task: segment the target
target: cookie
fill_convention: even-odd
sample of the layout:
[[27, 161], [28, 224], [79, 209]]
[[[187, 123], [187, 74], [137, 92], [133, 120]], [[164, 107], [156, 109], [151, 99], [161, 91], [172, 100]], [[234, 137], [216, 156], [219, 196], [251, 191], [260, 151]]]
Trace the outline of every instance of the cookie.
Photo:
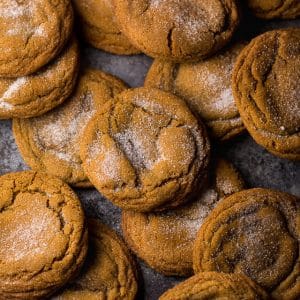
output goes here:
[[44, 115], [38, 117], [27, 119], [13, 119], [13, 130], [16, 142], [23, 158], [28, 165], [34, 170], [43, 171], [61, 178], [64, 181], [78, 187], [90, 187], [91, 185], [82, 168], [82, 162], [79, 155], [79, 143], [82, 138], [82, 134], [85, 127], [89, 120], [102, 105], [112, 97], [126, 88], [125, 84], [118, 79], [101, 71], [89, 69], [82, 70], [76, 87], [74, 92], [68, 100], [60, 106]]
[[73, 39], [59, 57], [37, 72], [31, 75], [20, 77], [16, 79], [0, 78], [0, 119], [13, 118], [26, 118], [41, 115], [62, 103], [65, 99], [69, 97], [74, 88], [78, 71], [78, 65], [79, 53], [77, 41]]
[[300, 103], [299, 99], [300, 93], [300, 29], [288, 29], [267, 32], [253, 39], [249, 45], [243, 50], [239, 56], [233, 71], [232, 85], [234, 97], [244, 124], [247, 129], [256, 142], [274, 154], [284, 158], [298, 160], [300, 159]]
[[269, 298], [265, 291], [248, 278], [242, 275], [220, 273], [214, 272], [203, 272], [192, 277], [177, 285], [163, 294], [158, 300], [188, 300], [192, 299], [203, 300], [211, 299], [215, 300], [219, 299], [245, 300], [254, 299], [258, 300], [269, 299]]
[[136, 1], [122, 0], [114, 0], [115, 12], [122, 31], [137, 48], [151, 57], [170, 60], [178, 62], [195, 61], [211, 55], [228, 43], [236, 29], [239, 22], [239, 15], [237, 6], [234, 0], [208, 0], [202, 1], [184, 0], [140, 0]]
[[217, 140], [222, 141], [230, 139], [243, 131], [244, 127], [237, 108], [234, 101], [231, 88], [231, 78], [233, 66], [238, 55], [244, 47], [245, 43], [238, 43], [226, 50], [204, 61], [193, 63], [177, 64], [169, 61], [155, 60], [148, 73], [145, 82], [145, 86], [150, 87], [154, 87], [171, 92], [183, 98], [192, 110], [200, 116], [209, 129], [211, 136]]
[[210, 180], [199, 194], [196, 200], [176, 209], [160, 213], [140, 213], [129, 211], [123, 211], [122, 216], [122, 227], [125, 240], [132, 250], [151, 267], [167, 276], [190, 276], [193, 274], [192, 257], [193, 246], [196, 235], [205, 218], [217, 203], [222, 198], [243, 189], [243, 183], [239, 175], [230, 163], [223, 160], [219, 160], [214, 167], [214, 171]]
[[0, 5], [0, 77], [19, 77], [28, 75], [37, 71], [58, 55], [69, 38], [72, 31], [73, 23], [73, 11], [69, 0], [62, 0], [58, 1], [50, 0], [21, 1], [1, 0]]
[[142, 211], [162, 210], [170, 207], [174, 207], [186, 201], [202, 184], [206, 176], [210, 150], [209, 142], [204, 128], [200, 121], [192, 114], [184, 102], [175, 96], [157, 89], [143, 88], [138, 88], [125, 91], [120, 94], [99, 111], [89, 123], [84, 132], [80, 148], [80, 153], [85, 173], [97, 189], [108, 199], [121, 208]]
[[252, 12], [258, 17], [264, 19], [272, 19], [276, 18], [285, 19], [292, 19], [297, 18], [300, 14], [300, 4], [299, 0], [275, 0], [277, 1], [271, 0], [247, 0], [247, 3]]
[[126, 36], [121, 33], [115, 17], [112, 0], [75, 0], [73, 1], [76, 11], [80, 18], [81, 31], [85, 40], [95, 48], [116, 54], [123, 55], [128, 55], [140, 53], [129, 41]]
[[89, 250], [87, 260], [79, 277], [58, 295], [55, 299], [60, 300], [118, 299], [131, 300], [135, 299], [138, 287], [137, 280], [137, 273], [135, 264], [127, 248], [114, 231], [109, 228], [95, 219], [90, 219], [88, 223], [89, 233]]
[[63, 286], [78, 272], [84, 261], [87, 251], [87, 232], [84, 220], [84, 214], [79, 200], [73, 191], [64, 183], [60, 180], [43, 173], [29, 171], [11, 173], [0, 177], [0, 188], [1, 192], [0, 201], [0, 299], [44, 299]]
[[299, 218], [300, 214], [300, 201], [294, 196], [281, 192], [257, 188], [236, 193], [221, 201], [207, 218], [198, 233], [194, 246], [193, 260], [195, 272], [215, 271], [229, 273], [243, 273], [271, 293], [273, 299], [298, 299], [300, 295], [300, 260], [299, 256], [300, 238]]

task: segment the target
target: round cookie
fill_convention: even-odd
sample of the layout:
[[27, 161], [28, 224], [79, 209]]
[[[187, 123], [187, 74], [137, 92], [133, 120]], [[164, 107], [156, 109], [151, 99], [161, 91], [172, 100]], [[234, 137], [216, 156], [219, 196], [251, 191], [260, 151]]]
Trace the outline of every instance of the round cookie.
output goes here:
[[122, 226], [124, 238], [132, 250], [151, 267], [167, 276], [190, 276], [193, 274], [192, 257], [193, 246], [198, 230], [206, 217], [217, 203], [222, 198], [243, 189], [243, 183], [239, 175], [230, 163], [219, 159], [215, 166], [210, 180], [199, 194], [196, 200], [176, 209], [160, 213], [140, 213], [129, 211], [123, 211], [122, 216]]
[[294, 196], [281, 192], [257, 188], [236, 193], [221, 201], [207, 218], [198, 233], [194, 246], [193, 260], [195, 272], [215, 271], [229, 273], [243, 273], [271, 293], [273, 299], [298, 299], [300, 295], [300, 260], [299, 256], [300, 236], [299, 220], [300, 214], [300, 201]]
[[31, 75], [20, 77], [16, 79], [4, 78], [0, 78], [0, 119], [13, 118], [26, 118], [41, 115], [62, 103], [65, 99], [69, 97], [74, 88], [78, 71], [79, 52], [77, 42], [74, 38], [69, 44], [59, 57], [37, 72]]
[[239, 22], [239, 15], [237, 6], [234, 0], [206, 0], [202, 1], [194, 0], [140, 0], [136, 1], [122, 0], [114, 0], [116, 15], [121, 27], [122, 31], [137, 48], [148, 55], [152, 57], [171, 60], [178, 62], [195, 61], [211, 55], [228, 43], [236, 29]]
[[206, 176], [210, 150], [209, 142], [205, 130], [200, 121], [196, 119], [182, 100], [171, 94], [156, 89], [138, 88], [122, 92], [95, 115], [88, 125], [83, 136], [80, 153], [85, 173], [97, 189], [108, 199], [121, 208], [142, 211], [162, 210], [170, 207], [174, 207], [186, 201], [202, 184]]
[[60, 106], [44, 115], [38, 117], [27, 119], [13, 119], [13, 130], [16, 142], [23, 158], [28, 165], [34, 170], [43, 171], [56, 176], [77, 187], [90, 187], [91, 185], [82, 168], [82, 162], [79, 155], [79, 143], [86, 125], [98, 109], [102, 107], [104, 103], [126, 88], [125, 84], [118, 79], [112, 76], [97, 70], [87, 69], [81, 71], [77, 85], [74, 92], [71, 97]]
[[247, 0], [248, 6], [257, 17], [264, 19], [272, 19], [276, 18], [287, 19], [292, 19], [297, 18], [300, 14], [300, 4], [299, 0]]
[[55, 299], [60, 300], [72, 300], [115, 299], [134, 300], [136, 295], [138, 287], [137, 280], [137, 272], [135, 264], [127, 248], [115, 232], [95, 219], [90, 219], [88, 223], [89, 233], [89, 240], [90, 240], [88, 256], [87, 260], [79, 277], [62, 291]]
[[238, 43], [226, 50], [206, 60], [195, 63], [178, 64], [167, 61], [159, 60], [155, 60], [148, 73], [145, 82], [145, 86], [150, 87], [154, 87], [171, 92], [183, 98], [194, 112], [200, 116], [207, 126], [212, 137], [221, 141], [227, 140], [235, 136], [244, 130], [243, 124], [233, 98], [231, 87], [231, 76], [235, 61], [237, 57], [245, 45], [244, 43]]
[[48, 0], [22, 1], [10, 0], [1, 0], [0, 5], [0, 77], [17, 77], [29, 75], [35, 72], [59, 54], [71, 34], [73, 25], [73, 12], [70, 0], [62, 0], [58, 1]]
[[87, 42], [96, 48], [119, 55], [128, 55], [140, 53], [129, 41], [126, 36], [121, 33], [115, 17], [112, 0], [74, 0], [73, 2], [77, 13], [81, 20], [81, 30], [84, 37]]
[[38, 173], [30, 171], [21, 172], [8, 174], [0, 177], [0, 188], [1, 192], [0, 201], [0, 299], [45, 299], [60, 288], [76, 275], [83, 263], [87, 252], [87, 232], [84, 220], [84, 214], [79, 200], [73, 191], [64, 183], [60, 180], [43, 173]]
[[158, 300], [191, 300], [189, 299], [205, 300], [209, 299], [214, 300], [220, 299], [221, 300], [234, 300], [247, 300], [252, 299], [258, 300], [269, 299], [268, 295], [257, 285], [247, 277], [242, 275], [220, 273], [214, 272], [204, 272], [196, 275], [177, 285], [163, 294]]
[[241, 52], [235, 65], [232, 80], [232, 86], [235, 100], [246, 128], [257, 143], [261, 145], [274, 154], [284, 158], [298, 160], [300, 159], [300, 103], [299, 99], [300, 93], [300, 29], [288, 29], [267, 32], [253, 39], [249, 45]]

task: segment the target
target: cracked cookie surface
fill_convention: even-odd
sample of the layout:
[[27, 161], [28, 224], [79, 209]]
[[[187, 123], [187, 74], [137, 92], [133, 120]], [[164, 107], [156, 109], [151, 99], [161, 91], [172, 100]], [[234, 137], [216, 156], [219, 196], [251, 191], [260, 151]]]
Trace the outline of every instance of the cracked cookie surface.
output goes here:
[[72, 92], [75, 84], [78, 71], [78, 67], [79, 51], [76, 39], [72, 39], [64, 51], [52, 62], [37, 72], [31, 75], [20, 77], [16, 79], [4, 78], [0, 78], [0, 118], [4, 119], [9, 118], [27, 118], [40, 115], [48, 111], [62, 103]]
[[88, 259], [86, 261], [79, 277], [58, 295], [55, 300], [79, 300], [122, 299], [131, 300], [135, 299], [138, 287], [137, 280], [137, 273], [135, 264], [128, 250], [123, 242], [114, 231], [98, 221], [94, 219], [88, 220], [89, 236], [89, 246]]
[[238, 43], [213, 57], [197, 63], [178, 64], [162, 60], [155, 60], [148, 73], [145, 82], [145, 86], [150, 87], [154, 87], [171, 92], [183, 98], [192, 110], [199, 115], [207, 126], [212, 137], [221, 141], [227, 140], [235, 136], [244, 130], [243, 124], [233, 98], [231, 87], [231, 77], [234, 64], [237, 57], [245, 45], [245, 43]]
[[210, 150], [209, 143], [205, 129], [201, 123], [190, 111], [183, 100], [171, 94], [156, 89], [144, 88], [138, 88], [123, 92], [96, 114], [86, 128], [81, 144], [80, 152], [84, 170], [93, 184], [101, 193], [115, 204], [125, 209], [141, 211], [161, 210], [179, 205], [200, 188], [206, 176]]
[[262, 289], [246, 276], [241, 275], [212, 272], [204, 272], [196, 275], [177, 285], [163, 294], [158, 300], [191, 300], [189, 299], [205, 300], [209, 299], [214, 300], [220, 299], [225, 300], [247, 300], [252, 299], [261, 300], [265, 300], [269, 299], [268, 295]]
[[73, 12], [71, 4], [69, 0], [42, 0], [28, 1], [6, 0], [1, 0], [0, 7], [0, 77], [17, 77], [29, 75], [35, 72], [59, 54], [72, 32], [73, 20]]
[[199, 193], [195, 200], [180, 207], [169, 211], [158, 213], [140, 213], [129, 211], [122, 211], [122, 229], [125, 240], [132, 250], [151, 267], [167, 276], [190, 276], [193, 274], [192, 257], [193, 246], [196, 235], [201, 225], [206, 217], [218, 202], [223, 198], [243, 189], [244, 185], [239, 175], [232, 165], [226, 161], [221, 159], [215, 164], [213, 173], [210, 179]]
[[82, 26], [81, 31], [86, 41], [94, 47], [114, 54], [125, 55], [137, 54], [141, 52], [134, 47], [120, 30], [115, 17], [112, 0], [76, 0], [73, 1], [76, 11], [80, 17]]
[[241, 116], [245, 126], [256, 142], [274, 154], [281, 157], [294, 160], [300, 160], [300, 103], [299, 99], [300, 95], [300, 29], [288, 29], [267, 32], [255, 38], [251, 42], [241, 53], [237, 60], [233, 73], [232, 82], [233, 94]]
[[298, 299], [300, 295], [300, 260], [299, 256], [300, 236], [299, 220], [300, 212], [300, 201], [294, 196], [281, 192], [257, 188], [236, 193], [221, 201], [206, 219], [197, 235], [194, 247], [193, 260], [195, 272], [215, 271], [229, 273], [243, 273], [271, 293], [273, 299]]
[[79, 187], [88, 187], [92, 185], [87, 178], [82, 168], [82, 162], [79, 155], [79, 145], [85, 127], [97, 110], [103, 106], [105, 102], [109, 100], [120, 92], [126, 89], [126, 85], [120, 80], [101, 71], [89, 69], [83, 69], [80, 74], [77, 85], [73, 94], [60, 106], [44, 115], [38, 117], [27, 119], [13, 119], [13, 130], [16, 142], [23, 158], [28, 165], [33, 169], [39, 171], [43, 171], [56, 176], [73, 185]]
[[193, 61], [201, 59], [214, 53], [225, 45], [231, 38], [238, 24], [239, 18], [237, 6], [234, 0], [208, 0], [204, 1], [192, 0], [141, 0], [137, 1], [121, 0], [114, 0], [116, 15], [122, 31], [137, 48], [148, 55], [152, 57], [171, 60], [178, 62]]
[[84, 214], [79, 200], [73, 191], [64, 183], [60, 180], [42, 173], [38, 173], [29, 171], [8, 174], [0, 177], [0, 187], [1, 193], [0, 202], [0, 299], [38, 299], [46, 297], [56, 291], [75, 275], [83, 263], [87, 250], [87, 231], [85, 227]]
[[276, 18], [285, 19], [292, 19], [297, 18], [300, 14], [300, 4], [299, 0], [247, 0], [248, 6], [257, 17], [264, 19], [272, 19]]

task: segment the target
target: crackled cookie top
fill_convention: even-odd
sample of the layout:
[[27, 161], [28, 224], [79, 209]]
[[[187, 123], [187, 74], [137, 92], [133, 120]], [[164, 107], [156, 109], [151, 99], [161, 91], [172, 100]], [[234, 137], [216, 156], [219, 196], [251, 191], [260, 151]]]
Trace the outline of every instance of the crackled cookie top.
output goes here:
[[220, 273], [214, 272], [204, 272], [196, 275], [177, 285], [163, 294], [158, 300], [188, 300], [192, 299], [203, 300], [211, 299], [215, 300], [220, 299], [237, 300], [256, 299], [258, 300], [269, 299], [265, 291], [264, 291], [257, 285], [247, 277], [242, 275]]
[[73, 1], [76, 11], [81, 19], [82, 27], [81, 29], [84, 37], [88, 43], [97, 48], [103, 50], [116, 54], [135, 54], [140, 52], [130, 43], [126, 36], [122, 34], [117, 23], [115, 16], [112, 0], [75, 0]]
[[220, 199], [243, 189], [243, 183], [235, 169], [227, 162], [223, 160], [219, 160], [216, 165], [212, 177], [194, 201], [178, 208], [166, 212], [156, 213], [140, 213], [129, 211], [123, 211], [122, 216], [122, 227], [124, 236], [127, 243], [134, 252], [156, 270], [166, 275], [181, 276], [189, 276], [193, 275], [192, 258], [193, 245], [197, 233], [204, 220]]
[[247, 0], [248, 6], [257, 17], [265, 19], [275, 19], [273, 18], [290, 19], [297, 18], [300, 14], [300, 4], [299, 0]]
[[122, 0], [114, 0], [116, 14], [122, 30], [128, 37], [135, 46], [150, 56], [157, 58], [164, 58], [176, 61], [185, 61], [196, 60], [207, 56], [213, 53], [222, 47], [228, 42], [236, 28], [238, 23], [238, 11], [234, 0], [207, 0], [203, 1], [193, 0], [140, 0], [136, 1]]
[[13, 79], [5, 78], [0, 78], [0, 118], [7, 118], [18, 117], [23, 118], [32, 117], [43, 114], [64, 101], [72, 92], [76, 81], [78, 66], [78, 55], [79, 57], [78, 46], [76, 40], [72, 39], [67, 47], [60, 55], [60, 56], [51, 63], [34, 74]]
[[157, 88], [172, 92], [186, 100], [187, 104], [190, 106], [192, 110], [198, 113], [208, 127], [212, 136], [219, 140], [226, 140], [240, 133], [244, 128], [237, 108], [234, 102], [231, 87], [231, 78], [233, 66], [238, 55], [245, 45], [244, 43], [238, 43], [231, 47], [225, 51], [206, 60], [195, 63], [178, 64], [162, 60], [155, 60], [148, 73], [145, 82], [145, 86]]
[[131, 300], [135, 299], [138, 287], [137, 282], [136, 268], [128, 250], [124, 244], [113, 230], [96, 220], [90, 218], [89, 223], [89, 247], [88, 258], [78, 278], [71, 284], [59, 295], [54, 299], [61, 300], [79, 300], [118, 299]]
[[91, 181], [100, 192], [119, 207], [141, 211], [149, 211], [155, 209], [164, 209], [170, 206], [176, 206], [181, 203], [199, 187], [205, 178], [209, 154], [209, 143], [204, 129], [201, 123], [195, 118], [182, 100], [171, 94], [155, 89], [139, 88], [123, 92], [110, 102], [91, 120], [86, 129], [81, 144], [81, 156], [85, 172]]
[[16, 77], [28, 75], [36, 71], [48, 62], [58, 54], [69, 37], [72, 31], [73, 17], [73, 11], [69, 0], [37, 0], [33, 1], [1, 0], [0, 5], [0, 76], [5, 77]]
[[275, 299], [297, 299], [300, 295], [300, 260], [299, 256], [300, 236], [299, 222], [300, 210], [300, 201], [296, 197], [280, 192], [264, 189], [250, 189], [232, 195], [220, 202], [208, 217], [198, 233], [194, 247], [193, 261], [195, 272], [214, 271], [229, 273], [243, 273], [270, 292]]
[[70, 184], [78, 186], [89, 186], [90, 184], [83, 171], [79, 154], [79, 145], [85, 126], [99, 108], [107, 101], [126, 88], [124, 83], [112, 76], [96, 70], [87, 69], [82, 71], [75, 91], [72, 95], [63, 105], [48, 113], [39, 117], [27, 119], [15, 119], [13, 125], [16, 142], [23, 157], [30, 167], [36, 170], [41, 170], [59, 177]]
[[234, 68], [232, 84], [235, 100], [245, 125], [250, 133], [257, 142], [275, 154], [286, 158], [295, 159], [300, 159], [300, 58], [300, 29], [290, 29], [286, 30], [278, 30], [265, 33], [255, 38], [251, 42], [241, 53]]
[[27, 171], [0, 176], [0, 187], [1, 193], [0, 202], [0, 298], [11, 299], [22, 295], [30, 300], [37, 296], [46, 296], [59, 288], [69, 280], [80, 267], [85, 256], [87, 244], [87, 237], [84, 225], [84, 214], [78, 199], [71, 189], [60, 180], [42, 173]]

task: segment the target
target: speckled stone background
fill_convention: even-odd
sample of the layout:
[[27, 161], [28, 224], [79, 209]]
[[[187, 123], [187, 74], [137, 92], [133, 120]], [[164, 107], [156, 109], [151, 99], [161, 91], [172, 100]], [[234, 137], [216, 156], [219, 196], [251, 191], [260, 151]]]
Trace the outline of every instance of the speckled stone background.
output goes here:
[[[257, 145], [249, 135], [246, 133], [224, 145], [214, 145], [214, 151], [221, 154], [234, 164], [241, 173], [249, 187], [266, 187], [288, 192], [300, 197], [300, 163], [290, 161], [276, 158], [261, 147]], [[132, 87], [142, 86], [146, 73], [153, 60], [143, 55], [124, 57], [111, 55], [88, 47], [83, 47], [82, 52], [82, 63], [118, 76], [126, 82]], [[86, 212], [88, 216], [95, 216], [114, 228], [121, 234], [120, 225], [120, 210], [107, 201], [95, 190], [82, 190], [76, 189], [77, 192], [84, 206]], [[11, 121], [0, 121], [0, 174], [27, 169], [27, 168], [19, 154], [12, 135], [11, 126]], [[147, 267], [147, 266], [139, 260], [140, 271], [141, 289], [138, 299], [156, 299], [166, 290], [182, 280], [181, 278], [166, 277], [161, 275]], [[300, 20], [286, 21], [265, 22], [254, 19], [247, 15], [245, 15], [239, 31], [236, 35], [236, 38], [249, 39], [264, 31], [275, 28], [279, 28], [295, 26], [300, 27]]]

